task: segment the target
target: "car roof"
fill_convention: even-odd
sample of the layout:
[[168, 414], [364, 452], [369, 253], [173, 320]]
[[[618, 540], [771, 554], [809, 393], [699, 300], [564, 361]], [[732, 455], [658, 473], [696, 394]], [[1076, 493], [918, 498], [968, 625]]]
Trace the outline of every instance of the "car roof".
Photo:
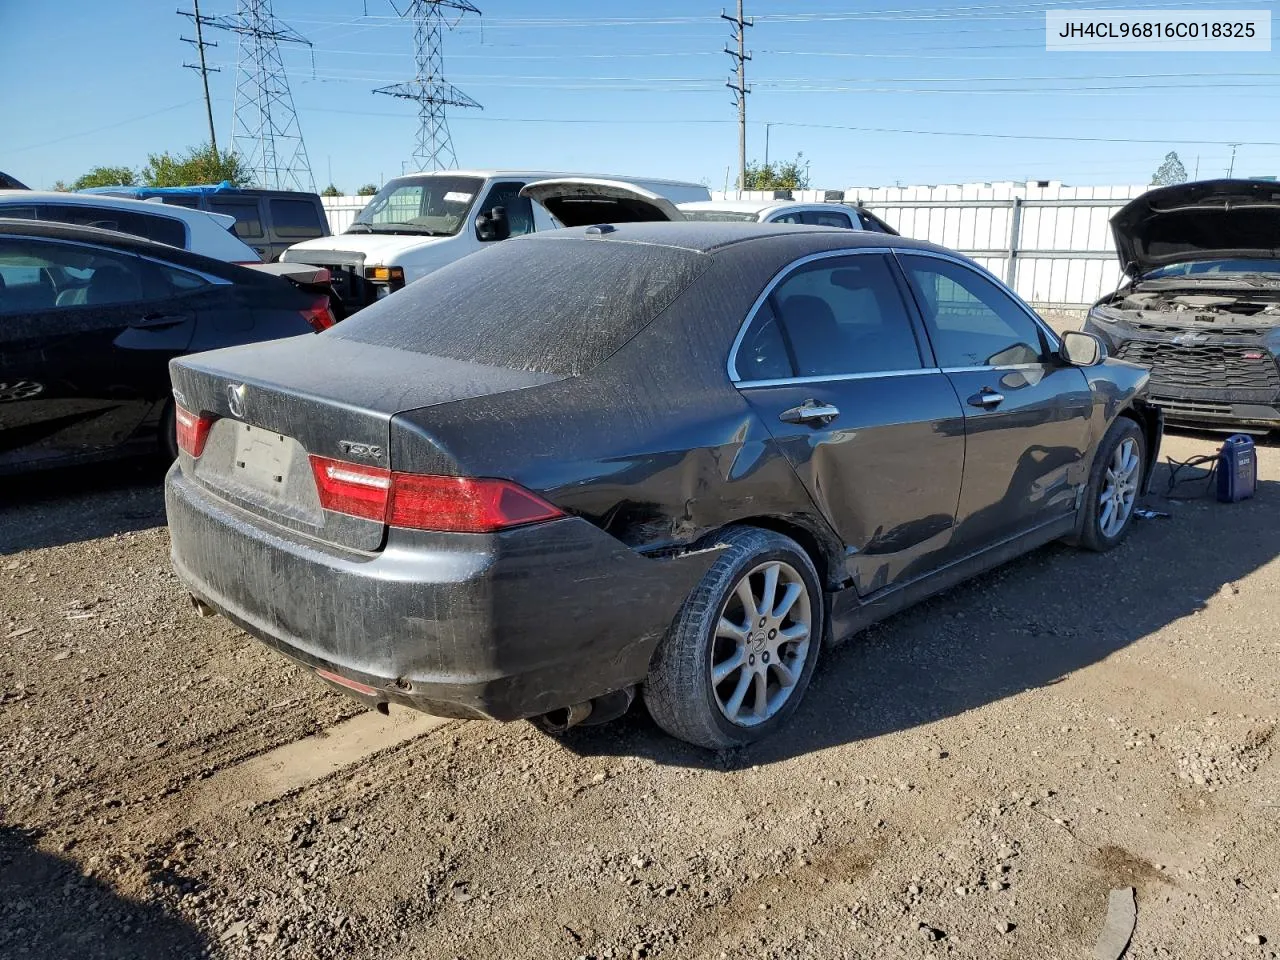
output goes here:
[[174, 218], [189, 223], [209, 223], [211, 219], [215, 225], [220, 225], [218, 220], [205, 211], [174, 205], [149, 202], [142, 200], [108, 195], [49, 191], [11, 190], [0, 190], [0, 214], [5, 205], [12, 201], [14, 205], [55, 204], [69, 204], [135, 212]]
[[260, 273], [241, 266], [181, 248], [160, 243], [130, 234], [93, 227], [68, 224], [64, 222], [0, 217], [0, 237], [17, 236], [33, 237], [93, 244], [143, 256], [229, 278], [242, 276], [239, 272]]
[[424, 176], [457, 176], [481, 178], [485, 179], [512, 177], [538, 179], [556, 179], [569, 178], [602, 179], [627, 183], [652, 183], [676, 185], [702, 188], [702, 184], [686, 181], [658, 177], [592, 173], [577, 171], [558, 171], [515, 169], [468, 169], [464, 170], [430, 170], [407, 172], [391, 179]]
[[785, 240], [793, 246], [810, 248], [815, 252], [838, 248], [894, 248], [927, 250], [959, 255], [931, 243], [873, 231], [854, 231], [844, 228], [777, 223], [691, 221], [687, 222], [640, 222], [609, 225], [606, 232], [600, 232], [601, 226], [578, 227], [536, 233], [520, 238], [515, 242], [537, 242], [544, 239], [576, 239], [658, 245], [707, 254], [735, 244], [758, 241]]
[[749, 200], [712, 200], [710, 201], [691, 201], [678, 204], [679, 208], [683, 210], [706, 211], [720, 211], [744, 213], [758, 213], [782, 207], [821, 207], [825, 204], [780, 200], [757, 201]]

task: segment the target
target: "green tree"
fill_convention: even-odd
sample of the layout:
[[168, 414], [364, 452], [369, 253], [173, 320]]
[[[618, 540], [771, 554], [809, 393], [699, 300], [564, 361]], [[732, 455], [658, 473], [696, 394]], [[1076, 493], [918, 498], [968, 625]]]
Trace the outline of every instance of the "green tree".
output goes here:
[[51, 188], [53, 191], [60, 192], [67, 192], [71, 190], [71, 187], [60, 179], [55, 181]]
[[1172, 185], [1186, 182], [1188, 178], [1185, 168], [1175, 151], [1171, 151], [1165, 156], [1164, 160], [1153, 175], [1151, 181], [1152, 185]]
[[97, 166], [79, 177], [70, 186], [71, 191], [92, 187], [111, 186], [135, 186], [137, 182], [137, 175], [135, 171], [128, 167]]
[[745, 182], [742, 189], [758, 191], [809, 189], [810, 181], [802, 153], [798, 153], [793, 161], [770, 163], [753, 162], [747, 165]]
[[321, 196], [326, 197], [335, 197], [342, 196], [342, 192], [337, 186], [330, 182], [321, 192]]
[[360, 196], [372, 196], [376, 194], [378, 189], [373, 183], [362, 185], [358, 190], [356, 195]]
[[158, 187], [183, 186], [220, 183], [226, 181], [236, 187], [251, 186], [254, 181], [253, 174], [239, 155], [229, 151], [216, 151], [208, 144], [188, 149], [185, 153], [175, 156], [167, 152], [149, 155], [147, 166], [141, 171], [144, 185]]

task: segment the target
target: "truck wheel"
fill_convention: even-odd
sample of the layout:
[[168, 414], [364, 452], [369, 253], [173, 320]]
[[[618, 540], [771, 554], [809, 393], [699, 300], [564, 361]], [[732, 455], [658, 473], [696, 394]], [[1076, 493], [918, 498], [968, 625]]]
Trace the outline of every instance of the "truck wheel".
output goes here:
[[1139, 425], [1122, 415], [1109, 428], [1098, 447], [1073, 541], [1076, 545], [1099, 552], [1112, 549], [1125, 539], [1132, 525], [1133, 514], [1142, 484], [1145, 466], [1145, 440]]
[[672, 735], [705, 748], [724, 749], [752, 743], [773, 733], [787, 721], [802, 699], [817, 661], [823, 635], [823, 593], [812, 560], [798, 544], [783, 535], [757, 528], [731, 527], [714, 542], [727, 547], [688, 598], [655, 653], [644, 688], [645, 704], [654, 721]]

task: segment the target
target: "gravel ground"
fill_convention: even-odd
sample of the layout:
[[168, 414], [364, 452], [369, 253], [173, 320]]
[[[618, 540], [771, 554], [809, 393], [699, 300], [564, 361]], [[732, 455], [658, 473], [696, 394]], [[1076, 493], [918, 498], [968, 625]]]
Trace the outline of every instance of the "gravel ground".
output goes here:
[[[1262, 448], [1259, 497], [1239, 505], [1151, 498], [1171, 519], [1142, 521], [1125, 546], [1103, 557], [1053, 545], [892, 619], [826, 656], [794, 724], [779, 738], [747, 750], [711, 755], [663, 737], [639, 708], [617, 723], [550, 740], [527, 725], [445, 722], [410, 713], [367, 714], [219, 619], [196, 619], [169, 568], [158, 474], [149, 468], [100, 469], [4, 484], [0, 501], [0, 957], [540, 958], [737, 957], [1089, 957], [1112, 888], [1134, 886], [1138, 910], [1130, 957], [1276, 957], [1280, 936], [1280, 770], [1273, 745], [1280, 671], [1280, 446]], [[1165, 452], [1181, 458], [1213, 448], [1211, 438], [1170, 437]]]

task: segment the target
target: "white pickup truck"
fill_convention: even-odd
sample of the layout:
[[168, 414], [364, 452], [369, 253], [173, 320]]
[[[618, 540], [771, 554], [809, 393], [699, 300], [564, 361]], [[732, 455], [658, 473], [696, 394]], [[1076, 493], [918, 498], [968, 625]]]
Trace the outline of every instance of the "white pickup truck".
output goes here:
[[704, 185], [670, 180], [512, 170], [472, 170], [417, 173], [392, 179], [377, 192], [344, 233], [301, 242], [286, 249], [281, 261], [327, 267], [347, 313], [353, 312], [448, 264], [484, 247], [488, 243], [560, 226], [545, 208], [521, 193], [529, 184], [548, 179], [595, 180], [626, 183], [648, 196], [657, 196], [670, 203], [710, 201], [710, 193]]

